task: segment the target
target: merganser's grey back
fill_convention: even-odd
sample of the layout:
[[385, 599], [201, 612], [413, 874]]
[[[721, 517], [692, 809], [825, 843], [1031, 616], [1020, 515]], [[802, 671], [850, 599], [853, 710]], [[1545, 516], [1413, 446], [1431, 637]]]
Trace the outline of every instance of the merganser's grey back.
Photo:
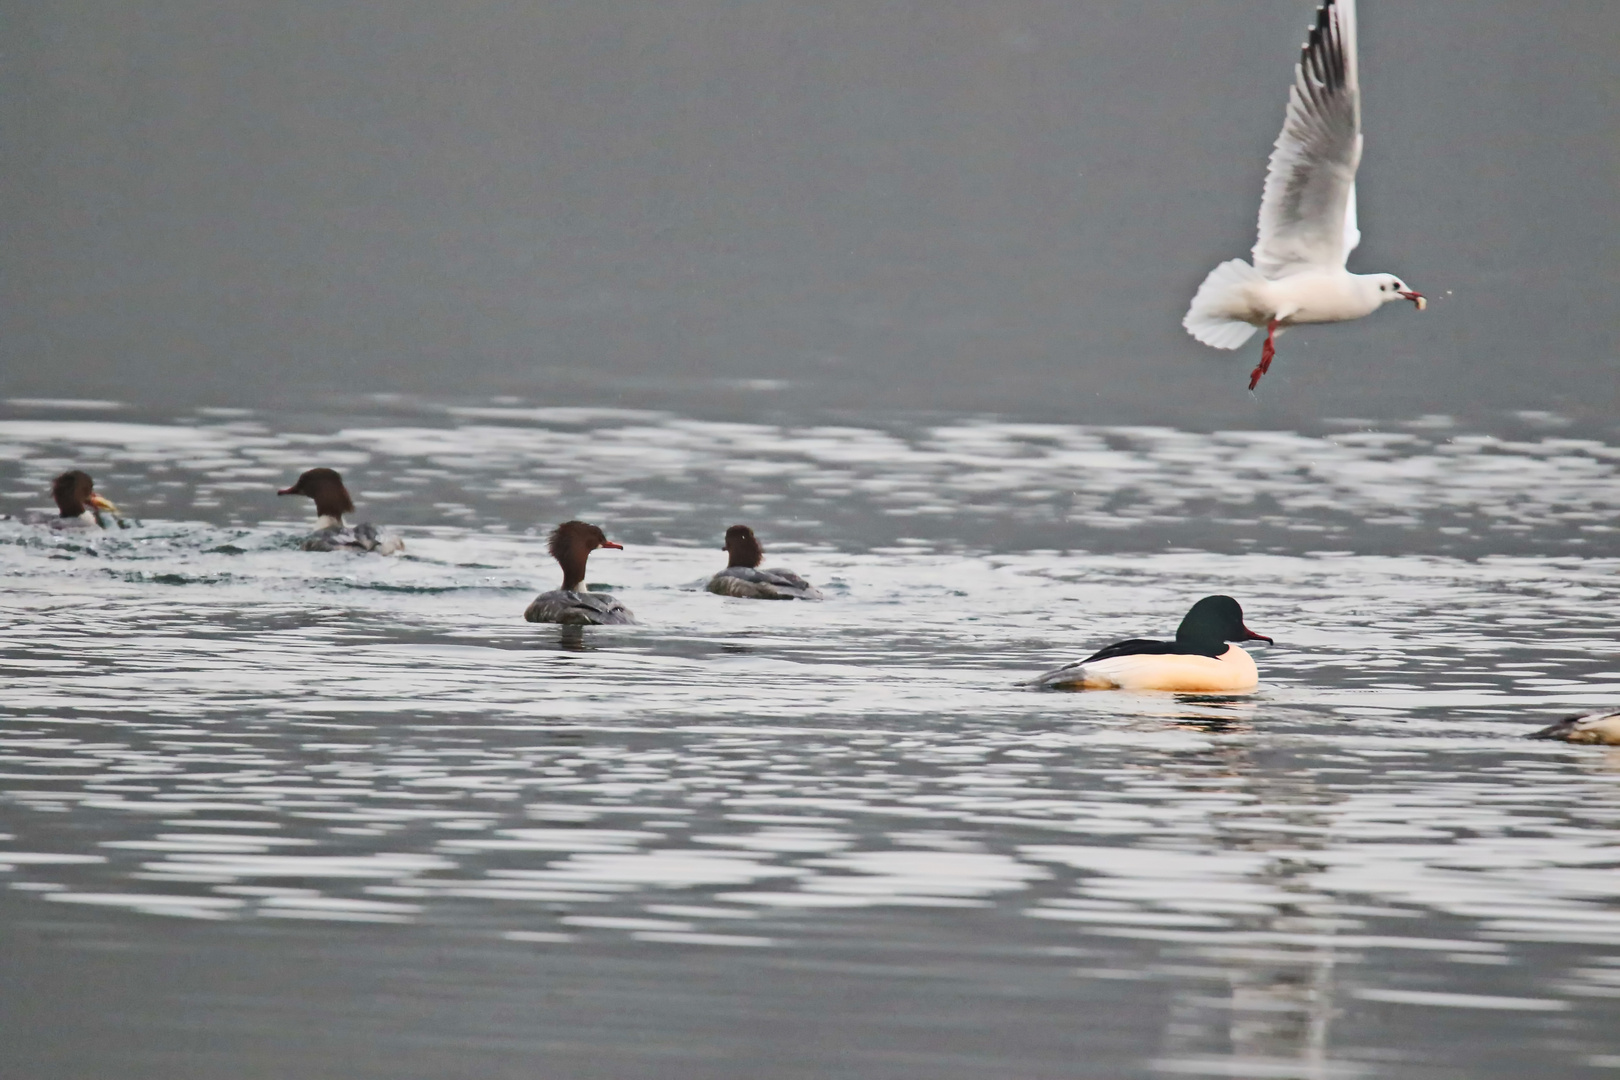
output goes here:
[[397, 537], [383, 534], [371, 523], [361, 523], [351, 527], [340, 524], [319, 528], [304, 539], [299, 546], [303, 551], [330, 551], [345, 550], [365, 552], [375, 552], [386, 555], [403, 550], [403, 542]]
[[610, 594], [596, 594], [571, 590], [555, 590], [538, 595], [525, 610], [524, 617], [528, 622], [585, 625], [619, 625], [636, 623], [633, 614], [625, 605]]
[[798, 575], [786, 570], [733, 566], [716, 573], [707, 583], [707, 590], [716, 594], [744, 598], [776, 600], [791, 600], [795, 599], [818, 600], [823, 599], [823, 594]]

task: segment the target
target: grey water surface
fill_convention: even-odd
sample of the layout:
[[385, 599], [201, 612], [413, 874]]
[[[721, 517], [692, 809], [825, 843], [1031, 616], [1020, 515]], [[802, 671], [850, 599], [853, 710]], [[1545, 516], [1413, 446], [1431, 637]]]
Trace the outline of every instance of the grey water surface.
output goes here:
[[[10, 1076], [1258, 1077], [1607, 1075], [1620, 1061], [1612, 1020], [1620, 982], [1620, 760], [1613, 751], [1525, 741], [1535, 724], [1620, 699], [1613, 633], [1620, 569], [1612, 516], [1620, 438], [1539, 413], [1478, 431], [1434, 415], [1372, 431], [1353, 421], [1297, 432], [1062, 425], [970, 416], [785, 424], [726, 422], [667, 411], [388, 399], [296, 418], [214, 407], [168, 414], [107, 403], [12, 402], [0, 422], [7, 503], [21, 509], [71, 460], [137, 520], [90, 537], [1, 521], [0, 995]], [[1259, 649], [1260, 691], [1226, 698], [1032, 692], [1019, 682], [1120, 636], [1169, 633], [1192, 598], [1231, 592], [1276, 646]], [[593, 556], [590, 578], [636, 610], [638, 627], [561, 628], [521, 622], [529, 596], [556, 583], [543, 534], [566, 506], [627, 546]], [[396, 559], [296, 551], [310, 509], [272, 492], [313, 459], [342, 468], [366, 518], [402, 531], [408, 551]], [[731, 519], [755, 522], [772, 554], [825, 589], [824, 603], [736, 601], [700, 591]]]

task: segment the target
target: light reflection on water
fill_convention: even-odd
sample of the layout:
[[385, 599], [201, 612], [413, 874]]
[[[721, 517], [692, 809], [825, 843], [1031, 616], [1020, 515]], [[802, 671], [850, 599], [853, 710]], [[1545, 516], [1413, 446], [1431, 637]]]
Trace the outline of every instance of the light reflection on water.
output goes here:
[[1390, 432], [1347, 419], [1315, 434], [1263, 431], [1192, 433], [1167, 428], [1039, 424], [970, 419], [873, 427], [825, 424], [771, 425], [699, 420], [646, 410], [402, 405], [392, 414], [310, 419], [308, 432], [286, 432], [244, 410], [205, 409], [191, 416], [65, 419], [36, 415], [0, 420], [0, 455], [12, 465], [11, 499], [37, 501], [52, 474], [71, 463], [97, 473], [103, 490], [123, 494], [150, 518], [248, 522], [289, 515], [266, 495], [315, 460], [348, 472], [362, 505], [400, 524], [472, 523], [520, 528], [554, 519], [561, 508], [610, 521], [639, 540], [707, 538], [728, 516], [751, 516], [781, 539], [873, 547], [907, 536], [1021, 551], [1041, 547], [1142, 550], [1173, 542], [1205, 550], [1302, 550], [1352, 541], [1357, 551], [1615, 555], [1613, 499], [1620, 453], [1604, 433], [1547, 432], [1541, 424], [1503, 435], [1458, 430], [1447, 418], [1426, 418]]
[[[186, 423], [0, 420], [12, 491], [31, 493], [72, 457], [144, 523], [87, 540], [0, 521], [5, 624], [0, 630], [0, 876], [38, 919], [63, 911], [277, 925], [355, 923], [469, 930], [517, 948], [675, 947], [787, 958], [889, 948], [897, 936], [947, 960], [993, 944], [1004, 980], [1056, 969], [1163, 1015], [1158, 1044], [1137, 1048], [1138, 1067], [1172, 1074], [1317, 1077], [1375, 1074], [1428, 1058], [1372, 1027], [1396, 1008], [1471, 1018], [1467, 1076], [1516, 1075], [1506, 1043], [1577, 1068], [1618, 1050], [1603, 1018], [1620, 992], [1620, 752], [1523, 742], [1533, 723], [1620, 699], [1612, 630], [1620, 589], [1609, 519], [1620, 453], [1597, 438], [1510, 440], [1428, 428], [1390, 434], [1191, 433], [957, 421], [923, 430], [714, 424], [655, 413], [498, 407], [451, 409], [434, 422], [352, 424], [322, 436], [278, 433], [252, 416], [193, 416]], [[1018, 681], [1120, 636], [1169, 633], [1191, 598], [1231, 591], [1278, 647], [1258, 651], [1261, 692], [1231, 699], [1033, 693]], [[590, 566], [643, 620], [639, 627], [563, 629], [521, 623], [528, 596], [555, 583], [539, 526], [567, 513], [602, 520], [629, 550], [598, 553]], [[406, 558], [296, 552], [295, 509], [265, 491], [314, 460], [346, 469], [364, 509], [407, 532]], [[731, 518], [752, 519], [781, 560], [828, 588], [824, 604], [751, 604], [697, 592]], [[945, 918], [977, 919], [979, 941], [954, 943], [927, 930]], [[1207, 547], [1190, 546], [1186, 516], [1220, 527]]]

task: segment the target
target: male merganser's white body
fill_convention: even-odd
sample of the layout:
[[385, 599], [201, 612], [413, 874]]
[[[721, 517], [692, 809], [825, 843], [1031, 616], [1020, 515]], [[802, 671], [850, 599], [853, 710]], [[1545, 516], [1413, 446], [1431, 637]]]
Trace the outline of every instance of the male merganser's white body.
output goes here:
[[598, 526], [576, 520], [563, 523], [554, 530], [549, 539], [549, 551], [563, 569], [564, 579], [562, 588], [537, 595], [523, 615], [528, 622], [580, 625], [618, 625], [635, 623], [634, 613], [610, 594], [581, 591], [589, 553], [599, 548], [622, 550], [622, 545], [608, 540]]
[[711, 578], [706, 587], [708, 591], [722, 595], [742, 598], [780, 600], [804, 599], [809, 600], [823, 600], [822, 593], [794, 572], [778, 568], [760, 568], [764, 550], [749, 526], [733, 525], [726, 532], [723, 548], [729, 554], [729, 565]]
[[1235, 692], [1251, 690], [1258, 684], [1258, 670], [1252, 658], [1244, 649], [1230, 644], [1219, 657], [1188, 654], [1136, 654], [1111, 657], [1078, 665], [1079, 670], [1069, 674], [1066, 678], [1078, 678], [1078, 682], [1055, 684], [1089, 690], [1108, 689], [1189, 692]]
[[1285, 122], [1271, 155], [1260, 208], [1258, 237], [1252, 251], [1253, 264], [1236, 259], [1219, 264], [1201, 283], [1182, 324], [1200, 342], [1219, 349], [1238, 349], [1260, 328], [1268, 330], [1259, 365], [1251, 372], [1249, 387], [1252, 391], [1275, 357], [1275, 337], [1290, 325], [1357, 320], [1393, 300], [1410, 300], [1421, 312], [1427, 299], [1390, 274], [1357, 275], [1346, 271], [1347, 258], [1360, 241], [1356, 206], [1355, 177], [1363, 149], [1354, 0], [1326, 0], [1296, 66]]
[[1606, 713], [1595, 713], [1570, 718], [1532, 733], [1531, 738], [1558, 740], [1572, 743], [1610, 745], [1620, 745], [1620, 710]]
[[1270, 638], [1255, 633], [1244, 626], [1240, 604], [1228, 596], [1211, 596], [1198, 601], [1184, 618], [1173, 642], [1131, 639], [1110, 645], [1084, 660], [1047, 673], [1035, 680], [1035, 685], [1051, 689], [1162, 691], [1193, 693], [1243, 692], [1258, 686], [1258, 671], [1250, 655], [1232, 641], [1259, 640], [1272, 643]]
[[384, 555], [394, 554], [405, 549], [401, 538], [383, 533], [369, 522], [347, 527], [342, 520], [344, 514], [354, 512], [354, 504], [339, 474], [328, 468], [315, 468], [303, 472], [293, 486], [278, 490], [278, 495], [303, 495], [314, 500], [318, 516], [314, 531], [301, 542], [300, 549], [308, 551], [338, 551], [373, 552]]

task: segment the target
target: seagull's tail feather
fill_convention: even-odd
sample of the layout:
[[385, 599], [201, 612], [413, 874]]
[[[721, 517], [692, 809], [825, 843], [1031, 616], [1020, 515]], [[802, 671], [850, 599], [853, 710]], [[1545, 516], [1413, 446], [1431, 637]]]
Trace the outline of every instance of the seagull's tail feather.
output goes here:
[[1266, 280], [1258, 270], [1244, 260], [1232, 259], [1217, 266], [1208, 274], [1195, 295], [1182, 324], [1189, 333], [1202, 343], [1216, 348], [1230, 350], [1240, 348], [1258, 329], [1241, 318], [1255, 308], [1250, 298], [1250, 289]]

